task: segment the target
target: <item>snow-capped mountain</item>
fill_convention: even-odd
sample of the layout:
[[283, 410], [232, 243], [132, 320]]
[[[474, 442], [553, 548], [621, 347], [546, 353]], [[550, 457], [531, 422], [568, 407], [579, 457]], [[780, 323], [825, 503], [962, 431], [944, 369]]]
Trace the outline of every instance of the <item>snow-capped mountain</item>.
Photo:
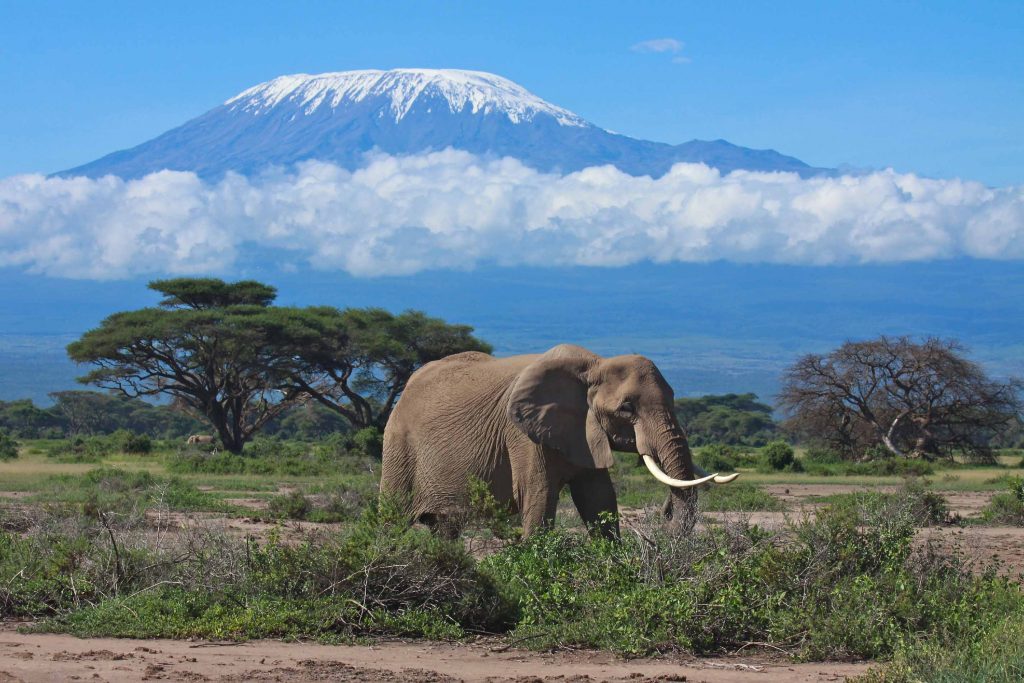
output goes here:
[[452, 147], [483, 155], [512, 156], [538, 169], [568, 172], [595, 165], [612, 164], [629, 174], [661, 176], [677, 161], [702, 162], [726, 172], [738, 169], [796, 172], [804, 176], [829, 173], [772, 150], [753, 150], [722, 141], [693, 141], [677, 145], [634, 139], [602, 129], [570, 111], [543, 100], [512, 81], [493, 74], [460, 70], [397, 69], [388, 71], [368, 70], [279, 77], [248, 89], [201, 116], [140, 145], [60, 173], [95, 177], [110, 174], [131, 178], [164, 169], [195, 171], [203, 177], [217, 177], [230, 170], [250, 175], [269, 165], [287, 165], [310, 159], [330, 161], [351, 169], [359, 166], [371, 149], [398, 155]]

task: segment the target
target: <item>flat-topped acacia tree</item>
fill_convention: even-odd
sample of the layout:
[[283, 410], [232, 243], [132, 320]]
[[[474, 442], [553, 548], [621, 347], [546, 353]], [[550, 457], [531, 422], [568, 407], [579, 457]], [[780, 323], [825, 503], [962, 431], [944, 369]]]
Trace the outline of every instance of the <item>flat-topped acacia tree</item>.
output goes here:
[[71, 359], [96, 366], [79, 381], [117, 391], [129, 397], [167, 395], [189, 412], [210, 422], [227, 450], [238, 453], [263, 425], [295, 404], [312, 398], [342, 415], [357, 429], [372, 427], [382, 430], [410, 375], [423, 364], [462, 351], [490, 351], [492, 347], [472, 335], [472, 327], [450, 324], [414, 310], [395, 315], [378, 308], [340, 310], [324, 306], [302, 308], [273, 306], [275, 288], [253, 281], [226, 283], [220, 280], [182, 278], [152, 282], [148, 287], [166, 296], [157, 307], [115, 314], [67, 348]]
[[72, 360], [96, 366], [79, 381], [116, 391], [131, 397], [166, 395], [193, 414], [208, 421], [227, 450], [240, 454], [245, 443], [267, 422], [305, 397], [301, 392], [280, 382], [280, 378], [294, 373], [294, 368], [284, 367], [292, 360], [279, 352], [283, 335], [282, 310], [270, 305], [276, 297], [275, 288], [253, 281], [226, 283], [220, 280], [182, 278], [150, 282], [149, 287], [165, 296], [158, 306], [114, 314], [66, 348]]
[[357, 429], [372, 427], [382, 431], [393, 407], [413, 372], [426, 363], [453, 354], [468, 351], [491, 352], [491, 345], [473, 336], [473, 327], [451, 324], [413, 309], [396, 315], [379, 308], [348, 309], [340, 310], [329, 307], [313, 307], [302, 309], [289, 309], [287, 328], [280, 351], [291, 358], [284, 366], [292, 372], [284, 382], [290, 389], [303, 393], [342, 415]]

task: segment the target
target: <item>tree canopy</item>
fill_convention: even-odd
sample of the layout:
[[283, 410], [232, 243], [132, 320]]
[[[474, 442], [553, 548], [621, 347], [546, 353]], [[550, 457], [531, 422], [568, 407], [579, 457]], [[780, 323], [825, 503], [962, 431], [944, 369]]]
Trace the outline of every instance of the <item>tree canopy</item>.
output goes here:
[[426, 362], [466, 350], [490, 351], [490, 346], [472, 336], [472, 327], [451, 324], [412, 310], [398, 315], [376, 308], [341, 310], [326, 306], [302, 308], [273, 306], [275, 288], [253, 281], [226, 283], [218, 279], [180, 279], [154, 281], [148, 286], [164, 295], [159, 306], [112, 315], [67, 348], [72, 359], [95, 367], [79, 380], [112, 390], [129, 397], [169, 396], [174, 404], [210, 423], [227, 449], [238, 453], [257, 431], [294, 407], [312, 399], [342, 416], [357, 429], [368, 427], [382, 428], [411, 374]]
[[474, 337], [470, 326], [450, 324], [417, 311], [407, 311], [397, 316], [378, 308], [336, 310], [332, 308], [321, 307], [297, 311], [288, 335], [289, 352], [295, 360], [291, 367], [298, 369], [289, 378], [291, 388], [304, 392], [322, 404], [340, 413], [358, 429], [369, 427], [383, 428], [402, 390], [414, 371], [426, 363], [463, 351], [491, 351], [490, 345]]
[[981, 367], [965, 358], [963, 349], [956, 341], [931, 338], [916, 342], [906, 337], [881, 337], [870, 341], [848, 342], [826, 355], [809, 354], [798, 360], [785, 374], [779, 403], [787, 413], [786, 427], [805, 439], [825, 441], [832, 448], [847, 455], [857, 455], [874, 446], [881, 446], [896, 455], [910, 455], [932, 458], [960, 453], [983, 460], [991, 457], [991, 441], [1021, 419], [1020, 383], [1016, 380], [1000, 382], [989, 378]]
[[737, 394], [731, 393], [722, 395], [709, 395], [697, 398], [680, 398], [675, 400], [675, 410], [680, 423], [685, 428], [691, 445], [700, 446], [717, 443], [730, 445], [761, 446], [777, 436], [778, 429], [772, 417], [772, 407], [757, 400], [757, 396], [753, 393]]
[[129, 397], [168, 395], [192, 414], [205, 418], [216, 431], [225, 448], [236, 453], [262, 426], [302, 398], [300, 393], [280, 386], [279, 377], [287, 372], [281, 365], [289, 361], [278, 354], [280, 323], [276, 310], [268, 304], [273, 300], [274, 289], [251, 282], [230, 284], [217, 280], [176, 280], [153, 281], [149, 287], [165, 295], [160, 307], [113, 314], [67, 348], [71, 359], [96, 366], [79, 381], [118, 391]]

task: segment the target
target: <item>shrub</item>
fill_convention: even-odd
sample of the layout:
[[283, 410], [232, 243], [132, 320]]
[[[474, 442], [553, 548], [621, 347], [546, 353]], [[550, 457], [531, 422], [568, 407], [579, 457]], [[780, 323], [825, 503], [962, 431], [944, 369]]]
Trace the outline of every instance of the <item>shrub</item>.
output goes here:
[[273, 517], [300, 520], [306, 520], [313, 508], [309, 499], [300, 491], [295, 490], [288, 493], [271, 498], [268, 504], [268, 511]]
[[902, 486], [893, 493], [885, 493], [870, 491], [836, 495], [827, 499], [835, 512], [851, 516], [861, 523], [870, 523], [872, 519], [884, 518], [896, 514], [908, 514], [916, 526], [925, 526], [947, 523], [951, 520], [948, 503], [942, 495], [930, 489], [926, 481], [913, 477], [905, 480]]
[[921, 638], [958, 642], [973, 638], [993, 621], [1013, 612], [1024, 614], [1024, 597], [1016, 585], [987, 573], [980, 579], [955, 559], [914, 555], [911, 544], [917, 523], [910, 507], [893, 498], [893, 506], [857, 515], [836, 508], [796, 523], [779, 538], [743, 524], [707, 527], [688, 534], [673, 533], [670, 528], [648, 523], [616, 543], [558, 531], [536, 535], [482, 561], [483, 566], [512, 590], [522, 612], [514, 635], [538, 647], [598, 647], [634, 656], [676, 647], [703, 653], [731, 651], [754, 642], [780, 647], [804, 658], [886, 658], [902, 644]]
[[199, 490], [193, 485], [180, 479], [159, 477], [147, 471], [137, 471], [106, 467], [91, 469], [83, 475], [57, 475], [49, 478], [46, 501], [74, 505], [88, 516], [94, 517], [100, 512], [113, 512], [119, 514], [138, 514], [147, 509], [160, 506], [175, 510], [206, 510], [229, 511], [234, 509], [216, 498]]
[[1000, 620], [995, 620], [994, 624], [980, 633], [978, 638], [952, 644], [945, 639], [931, 640], [911, 640], [900, 645], [893, 660], [874, 669], [854, 680], [858, 683], [915, 683], [919, 681], [934, 683], [1018, 683], [1024, 672], [1024, 639], [1019, 638], [1024, 629], [1024, 615], [1015, 614]]
[[202, 536], [174, 548], [138, 547], [139, 566], [157, 568], [146, 573], [124, 572], [119, 583], [110, 570], [108, 536], [94, 525], [69, 535], [71, 548], [60, 537], [44, 533], [23, 538], [0, 533], [0, 616], [52, 617], [38, 630], [60, 631], [82, 636], [156, 637], [234, 639], [269, 637], [334, 639], [373, 635], [443, 638], [463, 637], [468, 632], [494, 632], [510, 629], [518, 614], [505, 589], [484, 573], [459, 543], [446, 541], [404, 522], [400, 511], [386, 502], [369, 508], [354, 526], [339, 535], [313, 534], [296, 543], [283, 543], [274, 536], [266, 544], [225, 536]]
[[378, 460], [382, 459], [383, 435], [376, 427], [367, 427], [358, 431], [352, 436], [352, 440], [354, 447], [358, 454], [374, 458]]
[[793, 448], [784, 441], [771, 441], [762, 450], [763, 455], [767, 464], [774, 470], [778, 471], [790, 468], [791, 470], [795, 460]]
[[803, 457], [804, 463], [806, 465], [811, 463], [816, 464], [827, 465], [838, 464], [842, 460], [839, 454], [832, 450], [826, 447], [816, 446], [812, 446], [807, 449]]
[[779, 499], [755, 485], [740, 481], [721, 486], [714, 486], [699, 494], [698, 503], [700, 509], [705, 511], [724, 512], [734, 511], [739, 512], [770, 511], [781, 511], [785, 507]]
[[335, 474], [372, 474], [380, 458], [370, 458], [354, 447], [348, 435], [336, 434], [315, 445], [272, 438], [257, 438], [247, 445], [242, 456], [226, 452], [211, 453], [192, 447], [185, 447], [167, 459], [165, 463], [168, 470], [175, 473], [244, 474], [302, 476], [313, 476]]
[[149, 436], [144, 434], [137, 434], [124, 429], [119, 429], [110, 435], [109, 439], [114, 449], [127, 454], [149, 454], [152, 450], [152, 442]]
[[376, 486], [370, 485], [364, 486], [335, 484], [328, 487], [316, 498], [313, 508], [306, 517], [311, 521], [320, 522], [338, 522], [356, 519], [368, 505], [370, 505], [376, 496]]
[[17, 458], [19, 445], [17, 441], [12, 437], [8, 433], [5, 429], [0, 428], [0, 461], [11, 460]]
[[77, 463], [94, 463], [99, 462], [106, 457], [113, 454], [114, 448], [108, 436], [75, 436], [58, 442], [47, 450], [47, 456], [60, 462]]
[[465, 524], [486, 530], [494, 537], [501, 540], [509, 540], [518, 537], [520, 530], [515, 524], [515, 516], [509, 504], [500, 504], [491, 492], [487, 483], [477, 478], [471, 478], [468, 486], [469, 506], [469, 514]]
[[983, 510], [981, 514], [983, 520], [988, 523], [1024, 526], [1024, 478], [1018, 477], [1008, 477], [1006, 480], [1007, 490], [993, 495], [988, 504]]
[[721, 444], [713, 444], [699, 448], [695, 458], [699, 465], [709, 472], [731, 472], [735, 471], [737, 463], [737, 454], [735, 449], [727, 445]]

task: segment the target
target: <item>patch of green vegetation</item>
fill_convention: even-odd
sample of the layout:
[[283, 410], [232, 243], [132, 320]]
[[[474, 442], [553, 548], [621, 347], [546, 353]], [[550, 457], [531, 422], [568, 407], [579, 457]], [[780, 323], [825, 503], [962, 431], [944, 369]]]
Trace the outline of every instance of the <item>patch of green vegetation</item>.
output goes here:
[[0, 428], [0, 461], [12, 460], [18, 457], [19, 445], [17, 441], [4, 429]]
[[[377, 444], [363, 430], [353, 435], [335, 435], [316, 444], [285, 440], [269, 437], [259, 437], [247, 444], [243, 455], [238, 455], [227, 452], [208, 452], [200, 448], [190, 447], [169, 456], [164, 463], [168, 471], [179, 474], [226, 474], [304, 476], [319, 476], [350, 472], [371, 471], [370, 457], [362, 448], [375, 449]], [[359, 445], [355, 445], [354, 439], [361, 434], [365, 435]]]
[[841, 511], [828, 511], [793, 525], [782, 542], [756, 527], [727, 525], [681, 534], [661, 527], [641, 528], [618, 543], [557, 530], [536, 536], [483, 560], [483, 567], [512, 589], [521, 611], [513, 636], [535, 647], [596, 647], [632, 656], [679, 648], [701, 653], [728, 652], [755, 642], [782, 648], [802, 658], [888, 658], [904, 643], [926, 638], [966, 643], [1011, 614], [1024, 614], [1024, 595], [1019, 584], [987, 574], [978, 578], [954, 558], [913, 555], [910, 548], [917, 522], [910, 508], [900, 508], [862, 520]]
[[[455, 639], [473, 632], [507, 633], [531, 647], [597, 647], [632, 656], [679, 648], [704, 654], [731, 651], [757, 641], [804, 658], [895, 658], [894, 666], [919, 667], [911, 657], [920, 643], [941, 643], [949, 653], [1012, 631], [1024, 615], [1022, 586], [989, 572], [975, 575], [955, 557], [911, 551], [919, 515], [907, 494], [862, 507], [836, 505], [776, 533], [741, 523], [702, 526], [690, 532], [649, 519], [640, 521], [617, 542], [561, 529], [510, 542], [482, 561], [475, 560], [460, 542], [450, 542], [407, 524], [397, 505], [371, 504], [356, 523], [332, 533], [317, 533], [284, 543], [275, 535], [261, 543], [197, 527], [172, 542], [154, 543], [155, 535], [97, 515], [61, 515], [33, 527], [0, 532], [0, 616], [46, 619], [38, 628], [84, 636], [246, 638], [309, 638], [336, 641], [372, 635]], [[115, 478], [101, 470], [92, 475], [92, 485], [146, 491], [153, 477], [142, 472]], [[479, 507], [495, 519], [500, 513], [480, 494]]]
[[675, 407], [677, 417], [686, 430], [691, 444], [695, 446], [718, 444], [760, 446], [772, 439], [779, 430], [772, 417], [772, 407], [757, 400], [757, 396], [751, 393], [741, 394], [709, 395], [698, 398], [676, 398]]
[[82, 475], [57, 475], [49, 478], [44, 493], [36, 494], [33, 500], [40, 503], [76, 506], [89, 514], [113, 512], [118, 514], [139, 513], [151, 508], [158, 507], [181, 511], [191, 511], [200, 510], [230, 512], [237, 509], [224, 503], [217, 498], [199, 490], [193, 485], [179, 478], [157, 476], [147, 471], [127, 470], [108, 467], [101, 467], [90, 470]]
[[927, 482], [917, 478], [908, 478], [898, 490], [892, 493], [870, 491], [839, 494], [818, 498], [817, 501], [829, 503], [833, 513], [849, 515], [861, 523], [865, 523], [871, 519], [891, 514], [895, 511], [908, 510], [918, 526], [926, 526], [951, 522], [948, 503], [944, 497], [930, 488]]
[[805, 457], [801, 463], [804, 471], [810, 474], [821, 476], [922, 476], [934, 474], [938, 469], [935, 463], [923, 460], [892, 457], [884, 457], [867, 461], [837, 461], [809, 460]]
[[1007, 477], [1005, 481], [1007, 490], [994, 495], [981, 513], [982, 520], [987, 523], [1020, 526], [1024, 526], [1024, 478], [1018, 477]]
[[[0, 537], [0, 616], [50, 616], [37, 630], [65, 632], [80, 636], [248, 638], [268, 637], [338, 639], [381, 634], [435, 638], [462, 637], [469, 631], [502, 631], [513, 625], [517, 607], [460, 545], [403, 523], [399, 510], [386, 504], [371, 506], [356, 525], [337, 535], [312, 537], [300, 544], [283, 543], [274, 537], [264, 544], [221, 537], [212, 543], [191, 545], [188, 554], [176, 553], [171, 563], [167, 553], [140, 553], [140, 561], [159, 570], [122, 572], [121, 583], [114, 585], [102, 562], [60, 561], [63, 544], [52, 538], [23, 539], [8, 533]], [[74, 560], [95, 559], [109, 553], [102, 533], [74, 536]]]
[[923, 680], [932, 683], [1017, 683], [1024, 678], [1024, 640], [1019, 636], [1024, 630], [1024, 615], [1016, 613], [996, 623], [990, 628], [980, 633], [977, 640], [968, 639], [951, 642], [947, 639], [929, 640], [914, 640], [900, 645], [892, 661], [856, 679], [856, 683], [916, 683]]
[[758, 486], [740, 481], [722, 485], [711, 486], [698, 494], [699, 510], [711, 512], [730, 512], [782, 511], [786, 508], [783, 502]]

